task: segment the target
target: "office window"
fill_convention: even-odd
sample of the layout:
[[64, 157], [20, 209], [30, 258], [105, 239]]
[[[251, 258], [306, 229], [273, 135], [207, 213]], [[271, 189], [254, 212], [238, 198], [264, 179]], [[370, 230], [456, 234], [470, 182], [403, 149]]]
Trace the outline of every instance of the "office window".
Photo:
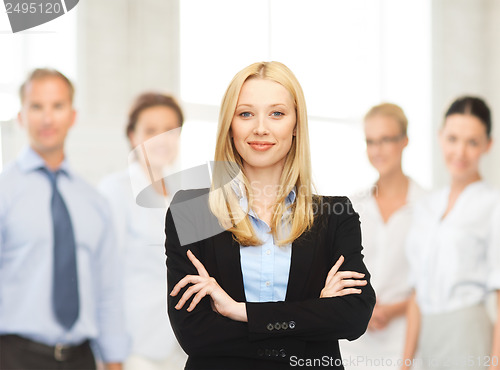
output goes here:
[[185, 105], [189, 119], [186, 123], [183, 141], [198, 150], [185, 151], [184, 156], [193, 163], [211, 159], [213, 155], [218, 108], [225, 89], [236, 72], [251, 63], [264, 60], [275, 60], [285, 63], [295, 73], [303, 88], [308, 106], [314, 178], [320, 192], [326, 194], [350, 194], [374, 180], [376, 175], [366, 159], [361, 122], [363, 115], [370, 107], [383, 101], [391, 101], [401, 105], [410, 119], [409, 133], [411, 144], [406, 153], [404, 163], [406, 171], [425, 186], [432, 185], [430, 138], [431, 133], [430, 78], [430, 1], [412, 0], [403, 2], [395, 0], [313, 0], [308, 2], [291, 0], [217, 0], [208, 2], [203, 0], [182, 0], [181, 4], [181, 98]]

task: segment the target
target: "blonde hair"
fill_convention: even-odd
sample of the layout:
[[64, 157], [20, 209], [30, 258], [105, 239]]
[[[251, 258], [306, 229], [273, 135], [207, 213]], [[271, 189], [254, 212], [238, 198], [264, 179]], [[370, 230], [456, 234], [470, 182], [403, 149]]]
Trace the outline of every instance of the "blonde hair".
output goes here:
[[366, 114], [364, 118], [364, 121], [375, 116], [381, 116], [390, 117], [396, 120], [396, 121], [400, 127], [402, 135], [407, 136], [408, 120], [402, 108], [396, 104], [390, 103], [382, 103], [371, 108]]
[[[293, 138], [290, 150], [287, 155], [282, 173], [273, 215], [270, 224], [272, 234], [275, 238], [277, 245], [285, 245], [292, 242], [313, 225], [312, 187], [308, 129], [306, 105], [302, 89], [294, 74], [283, 64], [278, 62], [260, 62], [251, 65], [238, 72], [230, 83], [222, 100], [217, 133], [217, 142], [215, 152], [215, 164], [213, 169], [212, 188], [209, 197], [209, 203], [211, 211], [218, 219], [222, 227], [232, 232], [234, 239], [242, 245], [249, 246], [263, 244], [258, 238], [252, 226], [247, 211], [240, 207], [238, 197], [232, 187], [233, 179], [238, 179], [248, 197], [248, 204], [251, 209], [253, 198], [249, 181], [242, 171], [243, 161], [236, 149], [230, 135], [230, 130], [240, 92], [243, 85], [247, 80], [255, 78], [270, 80], [279, 83], [289, 91], [294, 101], [296, 112], [296, 134]], [[287, 197], [294, 187], [296, 188], [296, 200], [290, 207], [290, 212], [286, 214], [287, 207], [285, 202]], [[284, 224], [291, 227], [289, 235], [284, 239], [282, 235], [282, 219], [285, 214]]]

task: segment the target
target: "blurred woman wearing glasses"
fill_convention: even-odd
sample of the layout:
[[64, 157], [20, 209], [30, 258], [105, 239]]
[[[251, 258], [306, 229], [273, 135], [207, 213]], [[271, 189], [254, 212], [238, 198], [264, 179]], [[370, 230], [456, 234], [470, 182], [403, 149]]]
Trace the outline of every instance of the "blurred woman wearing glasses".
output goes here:
[[356, 341], [351, 342], [341, 341], [342, 356], [346, 361], [346, 369], [376, 369], [393, 368], [388, 361], [394, 362], [401, 356], [406, 328], [405, 313], [411, 291], [408, 281], [408, 265], [404, 250], [405, 239], [412, 219], [412, 207], [415, 201], [424, 194], [424, 190], [402, 171], [402, 154], [408, 143], [407, 130], [408, 120], [402, 109], [395, 104], [383, 103], [370, 109], [363, 120], [368, 158], [373, 167], [378, 171], [379, 177], [375, 184], [367, 190], [352, 197], [354, 207], [360, 213], [365, 262], [372, 272], [372, 283], [377, 295], [377, 302], [366, 333]]

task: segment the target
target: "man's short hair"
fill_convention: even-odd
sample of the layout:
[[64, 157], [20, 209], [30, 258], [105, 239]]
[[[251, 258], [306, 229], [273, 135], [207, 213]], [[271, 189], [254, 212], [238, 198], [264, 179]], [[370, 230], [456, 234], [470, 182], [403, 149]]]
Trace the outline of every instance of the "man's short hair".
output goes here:
[[55, 69], [47, 68], [37, 68], [31, 72], [21, 86], [19, 90], [19, 94], [21, 102], [21, 105], [24, 101], [25, 95], [25, 90], [28, 84], [35, 80], [37, 80], [52, 77], [59, 78], [64, 81], [67, 85], [69, 90], [71, 103], [73, 103], [74, 91], [74, 87], [71, 81], [62, 73]]

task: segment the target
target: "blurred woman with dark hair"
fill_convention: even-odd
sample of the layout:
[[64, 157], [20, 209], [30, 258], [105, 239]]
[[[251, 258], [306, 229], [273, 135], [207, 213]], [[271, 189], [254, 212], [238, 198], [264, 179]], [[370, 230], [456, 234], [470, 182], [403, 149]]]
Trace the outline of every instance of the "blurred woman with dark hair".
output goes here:
[[124, 364], [124, 370], [154, 370], [181, 369], [185, 360], [185, 355], [174, 337], [166, 312], [166, 278], [163, 249], [164, 239], [164, 216], [172, 196], [163, 179], [166, 173], [174, 167], [178, 156], [179, 136], [183, 121], [183, 114], [179, 105], [173, 97], [159, 93], [149, 92], [138, 96], [130, 111], [126, 128], [126, 134], [133, 150], [129, 158], [130, 164], [127, 170], [109, 176], [102, 181], [100, 188], [111, 204], [118, 233], [118, 238], [123, 258], [125, 305], [127, 328], [132, 340], [131, 354]]
[[[488, 185], [482, 178], [479, 168], [480, 161], [491, 147], [491, 116], [489, 108], [483, 100], [475, 97], [463, 97], [454, 101], [446, 113], [444, 123], [438, 135], [446, 167], [450, 176], [450, 185], [429, 195], [417, 205], [412, 226], [407, 242], [407, 253], [411, 267], [411, 281], [416, 291], [409, 304], [407, 337], [404, 358], [412, 360], [418, 350], [415, 368], [434, 369], [497, 369], [500, 352], [500, 329], [498, 321], [494, 328], [486, 311], [485, 302], [488, 292], [500, 290], [500, 242], [498, 232], [498, 205], [500, 198], [499, 192]], [[412, 361], [406, 361], [404, 368], [409, 368]]]

